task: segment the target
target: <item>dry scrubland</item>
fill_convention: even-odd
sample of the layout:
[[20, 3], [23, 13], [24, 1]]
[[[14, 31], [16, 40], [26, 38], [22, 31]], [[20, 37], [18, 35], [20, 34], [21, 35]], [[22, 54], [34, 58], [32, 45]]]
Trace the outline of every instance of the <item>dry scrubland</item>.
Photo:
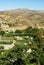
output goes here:
[[14, 10], [6, 11], [1, 11], [0, 14], [0, 23], [1, 29], [6, 30], [12, 31], [11, 30], [13, 31], [17, 29], [23, 30], [24, 29], [30, 26], [34, 27], [37, 26], [39, 28], [44, 28], [44, 11], [40, 11], [42, 10], [38, 11], [34, 10], [22, 9], [18, 9]]

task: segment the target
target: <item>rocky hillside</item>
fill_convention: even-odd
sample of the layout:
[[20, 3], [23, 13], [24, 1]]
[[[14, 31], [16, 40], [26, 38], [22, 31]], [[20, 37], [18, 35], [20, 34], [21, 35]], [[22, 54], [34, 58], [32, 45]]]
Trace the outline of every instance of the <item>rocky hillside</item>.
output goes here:
[[[40, 28], [44, 28], [44, 10], [29, 10], [29, 9], [16, 9], [16, 10], [9, 10], [9, 11], [0, 11], [0, 26], [2, 30], [3, 28], [6, 28], [7, 29], [7, 28], [10, 28], [14, 30], [15, 29], [17, 28], [17, 29], [24, 29], [27, 28], [28, 26], [31, 26], [34, 27], [36, 26]], [[6, 28], [6, 27], [8, 27]], [[13, 28], [15, 28], [13, 29]]]

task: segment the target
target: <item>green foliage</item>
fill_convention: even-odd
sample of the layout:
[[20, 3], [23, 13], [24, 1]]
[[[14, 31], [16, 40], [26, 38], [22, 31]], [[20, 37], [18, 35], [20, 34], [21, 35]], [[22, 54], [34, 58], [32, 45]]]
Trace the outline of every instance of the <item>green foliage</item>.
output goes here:
[[20, 30], [16, 30], [15, 33], [16, 37], [18, 34], [18, 36], [22, 35], [22, 31]]
[[4, 49], [4, 46], [0, 46], [0, 49]]
[[6, 41], [5, 43], [5, 41], [1, 41], [0, 44], [12, 44], [11, 40], [10, 42]]
[[5, 31], [0, 30], [0, 35], [2, 35], [2, 37], [5, 33]]
[[[43, 30], [37, 28], [32, 28], [32, 27], [27, 28], [27, 29], [23, 30], [22, 32], [21, 30], [17, 30], [15, 32], [9, 32], [9, 33], [6, 33], [6, 35], [5, 35], [5, 33], [4, 33], [5, 36], [7, 35], [8, 36], [10, 35], [10, 37], [13, 37], [14, 38], [14, 36], [21, 36], [23, 38], [23, 40], [17, 40], [14, 47], [11, 49], [4, 51], [4, 54], [0, 54], [0, 65], [44, 65], [44, 37], [42, 32]], [[28, 52], [27, 54], [27, 51], [30, 49], [33, 51], [31, 53]], [[8, 41], [7, 44], [9, 44]], [[27, 43], [27, 44], [24, 44], [24, 43]], [[27, 36], [29, 37], [27, 38]], [[30, 42], [32, 43], [30, 44]], [[2, 44], [2, 41], [1, 44]], [[14, 60], [12, 61], [12, 60]], [[2, 34], [1, 34], [2, 35]], [[33, 39], [32, 38], [33, 38]], [[4, 42], [5, 43], [5, 42]], [[1, 51], [0, 51], [1, 52]], [[11, 61], [10, 60], [11, 60]], [[14, 62], [13, 62], [14, 61]]]

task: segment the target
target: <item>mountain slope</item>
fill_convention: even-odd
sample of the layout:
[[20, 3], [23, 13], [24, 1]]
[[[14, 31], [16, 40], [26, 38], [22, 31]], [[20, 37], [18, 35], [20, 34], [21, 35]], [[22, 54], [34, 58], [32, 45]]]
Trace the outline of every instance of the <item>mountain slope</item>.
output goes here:
[[[38, 27], [44, 28], [44, 10], [35, 10], [23, 9], [17, 9], [15, 10], [3, 11], [0, 12], [0, 24], [3, 25], [1, 24], [5, 25], [4, 24], [9, 26], [10, 27], [15, 27], [13, 28], [18, 27], [20, 27], [18, 28], [22, 27], [25, 29], [26, 28], [29, 26], [35, 27], [35, 25]], [[24, 26], [25, 27], [23, 27], [23, 26]]]

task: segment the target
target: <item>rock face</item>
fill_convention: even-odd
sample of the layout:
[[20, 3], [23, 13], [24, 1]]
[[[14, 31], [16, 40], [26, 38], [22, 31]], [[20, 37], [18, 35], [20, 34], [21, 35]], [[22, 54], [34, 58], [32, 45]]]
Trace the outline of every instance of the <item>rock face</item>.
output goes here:
[[[44, 10], [40, 11], [42, 10], [35, 11], [37, 10], [30, 10], [25, 8], [23, 9], [19, 9], [6, 11], [0, 11], [0, 27], [2, 30], [2, 25], [5, 25], [5, 27], [8, 26], [7, 29], [9, 29], [10, 29], [10, 26], [12, 31], [12, 28], [17, 29], [21, 29], [19, 30], [27, 28], [29, 26], [41, 28], [44, 28]], [[8, 28], [8, 27], [9, 27], [9, 28]]]

